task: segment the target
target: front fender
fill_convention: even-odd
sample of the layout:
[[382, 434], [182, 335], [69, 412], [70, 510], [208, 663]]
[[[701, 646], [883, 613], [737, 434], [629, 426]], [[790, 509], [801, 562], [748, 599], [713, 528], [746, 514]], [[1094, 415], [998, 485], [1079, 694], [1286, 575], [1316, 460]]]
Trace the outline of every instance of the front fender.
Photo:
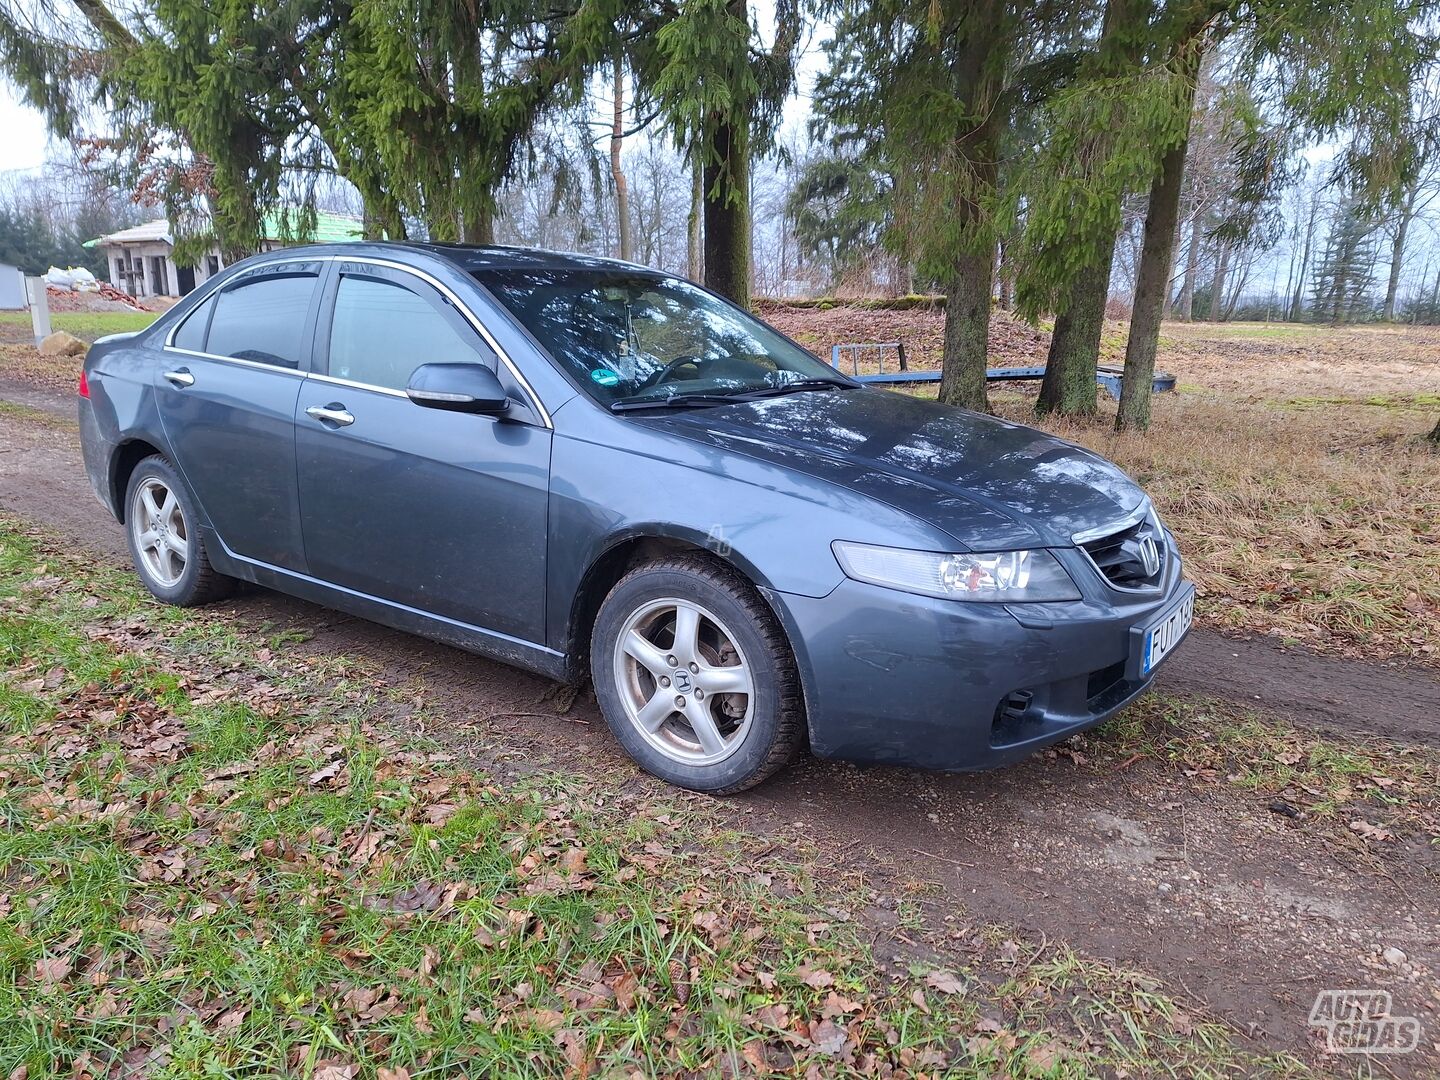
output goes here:
[[844, 578], [829, 545], [838, 538], [940, 551], [951, 540], [931, 526], [855, 490], [747, 456], [721, 450], [583, 408], [571, 403], [558, 416], [552, 460], [547, 577], [547, 637], [552, 648], [566, 649], [572, 605], [590, 569], [618, 545], [640, 537], [672, 539], [713, 551], [743, 573], [759, 588], [809, 597], [827, 596]]

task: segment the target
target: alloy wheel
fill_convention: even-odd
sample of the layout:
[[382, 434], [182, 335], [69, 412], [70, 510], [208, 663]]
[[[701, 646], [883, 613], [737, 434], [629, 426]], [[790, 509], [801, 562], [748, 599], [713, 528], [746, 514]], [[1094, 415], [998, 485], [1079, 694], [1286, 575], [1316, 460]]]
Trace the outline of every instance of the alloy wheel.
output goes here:
[[752, 672], [732, 633], [713, 613], [692, 601], [666, 596], [646, 603], [626, 620], [615, 643], [613, 660], [615, 679], [627, 719], [651, 746], [675, 761], [692, 766], [712, 765], [729, 757], [743, 742], [752, 717], [755, 689]]
[[144, 479], [136, 488], [129, 518], [135, 548], [144, 571], [154, 582], [165, 588], [173, 588], [183, 576], [189, 555], [189, 529], [176, 494], [162, 479], [152, 476]]

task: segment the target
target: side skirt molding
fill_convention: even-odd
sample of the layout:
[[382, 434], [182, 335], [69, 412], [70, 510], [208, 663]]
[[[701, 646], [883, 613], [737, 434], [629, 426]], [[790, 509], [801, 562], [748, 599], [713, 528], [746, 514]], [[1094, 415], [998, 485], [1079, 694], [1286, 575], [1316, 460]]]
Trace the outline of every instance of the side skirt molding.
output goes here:
[[570, 675], [567, 655], [545, 646], [403, 605], [240, 555], [230, 550], [211, 528], [203, 528], [207, 550], [222, 557], [211, 560], [220, 572], [308, 601], [540, 674], [564, 682]]

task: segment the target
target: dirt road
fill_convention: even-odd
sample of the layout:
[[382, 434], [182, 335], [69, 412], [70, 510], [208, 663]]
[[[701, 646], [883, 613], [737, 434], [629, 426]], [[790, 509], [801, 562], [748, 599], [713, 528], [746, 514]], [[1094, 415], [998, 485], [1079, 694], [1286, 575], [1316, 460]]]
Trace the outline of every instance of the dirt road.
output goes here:
[[[1376, 987], [1393, 992], [1396, 1012], [1423, 1018], [1426, 1051], [1387, 1063], [1400, 1075], [1434, 1075], [1440, 1027], [1440, 935], [1434, 899], [1440, 854], [1420, 842], [1368, 847], [1342, 827], [1279, 815], [1243, 787], [1144, 760], [1098, 766], [1083, 754], [1051, 754], [997, 773], [954, 776], [806, 761], [759, 789], [723, 804], [734, 826], [787, 842], [799, 835], [832, 853], [836, 873], [857, 870], [877, 884], [892, 910], [866, 913], [884, 921], [902, 899], [921, 908], [930, 928], [997, 923], [1024, 940], [1063, 940], [1078, 952], [1151, 973], [1175, 993], [1230, 1020], [1244, 1038], [1303, 1052], [1312, 1044], [1306, 1016], [1318, 989]], [[348, 658], [379, 681], [408, 691], [394, 719], [440, 737], [489, 768], [554, 767], [591, 773], [616, 787], [650, 783], [621, 756], [587, 694], [565, 709], [548, 681], [275, 594], [247, 589], [223, 607], [246, 624], [302, 631], [307, 640], [287, 647]], [[1440, 682], [1429, 672], [1335, 660], [1198, 630], [1161, 677], [1162, 692], [1226, 698], [1287, 715], [1301, 725], [1358, 738], [1380, 733], [1401, 743], [1440, 746]], [[0, 411], [0, 508], [116, 562], [124, 561], [124, 537], [94, 502], [82, 472], [67, 398], [27, 388], [23, 405], [61, 420], [23, 411]], [[1401, 949], [1404, 961], [1381, 959], [1385, 949]]]

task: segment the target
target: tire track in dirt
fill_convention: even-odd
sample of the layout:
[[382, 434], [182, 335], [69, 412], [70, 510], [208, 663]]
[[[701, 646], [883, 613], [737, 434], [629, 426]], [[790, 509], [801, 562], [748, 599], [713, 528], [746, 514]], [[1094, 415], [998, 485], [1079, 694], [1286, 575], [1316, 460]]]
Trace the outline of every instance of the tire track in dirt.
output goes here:
[[[1440, 938], [1434, 910], [1435, 852], [1406, 849], [1385, 853], [1383, 866], [1320, 832], [1297, 828], [1230, 784], [1197, 786], [1143, 761], [1121, 773], [1099, 772], [1044, 754], [1003, 772], [949, 776], [806, 760], [755, 791], [717, 805], [732, 825], [786, 842], [801, 834], [834, 853], [834, 873], [864, 872], [892, 904], [905, 896], [925, 907], [933, 926], [1001, 922], [1034, 939], [1062, 940], [1083, 953], [1154, 974], [1173, 992], [1190, 994], [1263, 1044], [1307, 1050], [1307, 1011], [1318, 988], [1373, 987], [1392, 990], [1398, 1011], [1421, 1015], [1429, 1036], [1438, 1029]], [[552, 682], [264, 590], [248, 589], [221, 607], [250, 626], [303, 629], [311, 638], [294, 649], [360, 658], [385, 684], [418, 688], [429, 733], [492, 768], [558, 767], [587, 773], [612, 786], [649, 783], [621, 754], [587, 694], [555, 721], [543, 719]], [[74, 433], [0, 415], [0, 507], [121, 564], [126, 558], [123, 534], [96, 503], [84, 477]], [[1372, 692], [1390, 693], [1389, 730], [1405, 739], [1433, 742], [1440, 689], [1429, 675], [1289, 652], [1266, 693], [1284, 693], [1298, 721], [1368, 734], [1375, 730]], [[1254, 701], [1255, 674], [1278, 649], [1199, 631], [1166, 675], [1166, 687]], [[1433, 1075], [1434, 1057], [1392, 1062], [1398, 1074]], [[1386, 968], [1378, 953], [1393, 944], [1411, 958], [1405, 969]]]

